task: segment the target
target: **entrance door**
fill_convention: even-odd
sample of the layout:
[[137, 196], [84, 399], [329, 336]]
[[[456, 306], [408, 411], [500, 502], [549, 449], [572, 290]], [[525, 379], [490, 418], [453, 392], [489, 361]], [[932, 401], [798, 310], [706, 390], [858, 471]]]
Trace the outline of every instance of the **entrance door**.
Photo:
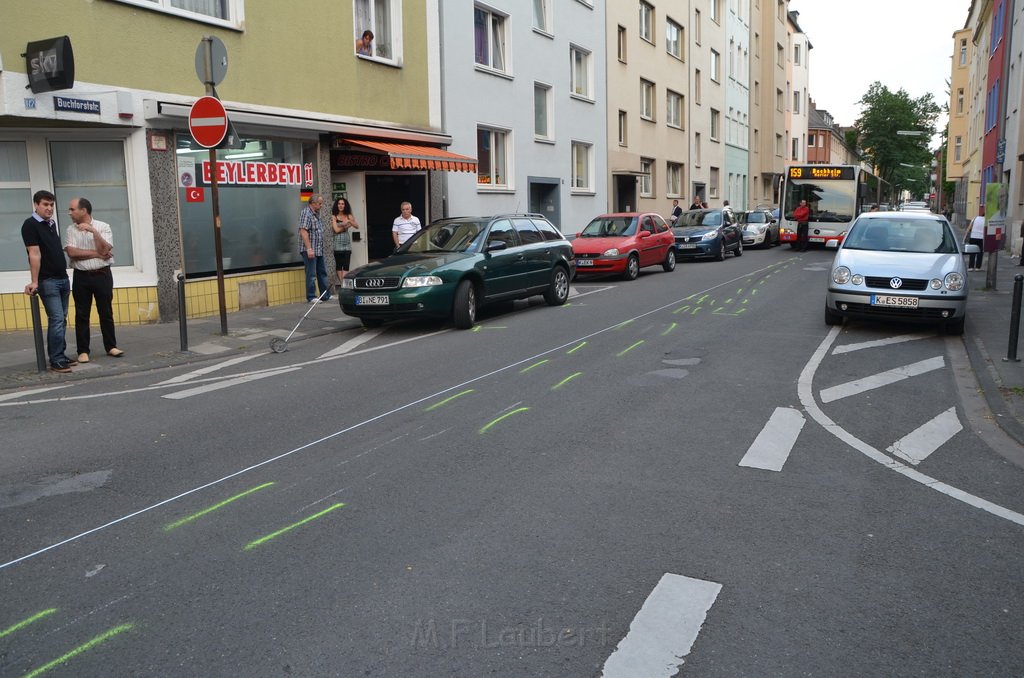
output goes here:
[[562, 230], [560, 220], [559, 180], [555, 178], [547, 178], [529, 177], [529, 203], [528, 212], [544, 215], [557, 229]]
[[427, 209], [426, 175], [421, 173], [366, 175], [366, 234], [368, 259], [372, 261], [385, 258], [394, 251], [391, 229], [395, 218], [400, 215], [402, 202], [408, 201], [412, 204], [414, 216], [418, 217], [423, 227], [429, 223], [429, 215]]
[[614, 185], [615, 193], [613, 203], [615, 212], [624, 212], [637, 211], [636, 177], [633, 175], [615, 175], [614, 180]]

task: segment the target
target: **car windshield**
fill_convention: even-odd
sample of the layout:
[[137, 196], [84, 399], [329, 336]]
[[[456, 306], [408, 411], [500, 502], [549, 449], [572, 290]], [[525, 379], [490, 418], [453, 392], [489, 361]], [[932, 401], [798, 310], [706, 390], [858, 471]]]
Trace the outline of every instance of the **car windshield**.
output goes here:
[[628, 236], [635, 235], [637, 231], [637, 218], [632, 216], [615, 216], [613, 217], [599, 217], [592, 220], [580, 233], [580, 237], [607, 237]]
[[477, 221], [459, 221], [455, 222], [440, 222], [432, 224], [418, 232], [415, 237], [406, 242], [400, 251], [407, 253], [449, 252], [463, 252], [476, 249], [480, 239], [480, 234], [485, 230], [487, 222]]
[[843, 249], [851, 249], [875, 251], [925, 253], [936, 254], [954, 254], [958, 252], [956, 241], [947, 223], [941, 219], [932, 220], [928, 219], [876, 219], [860, 219], [855, 223], [843, 244]]
[[676, 226], [722, 226], [722, 215], [720, 211], [689, 211], [682, 214], [676, 224]]
[[740, 213], [739, 218], [739, 223], [750, 224], [762, 224], [766, 222], [766, 218], [764, 212], [748, 212], [746, 213]]

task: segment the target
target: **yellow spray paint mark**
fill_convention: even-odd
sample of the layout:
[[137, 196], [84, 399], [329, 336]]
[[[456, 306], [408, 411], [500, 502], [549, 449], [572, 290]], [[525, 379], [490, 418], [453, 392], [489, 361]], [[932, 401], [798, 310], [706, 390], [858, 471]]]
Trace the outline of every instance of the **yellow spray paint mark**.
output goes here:
[[509, 417], [522, 412], [528, 411], [530, 407], [520, 407], [504, 414], [491, 421], [479, 430], [479, 434], [484, 434], [491, 428], [500, 422]]
[[668, 328], [661, 333], [661, 336], [665, 336], [674, 331], [677, 327], [678, 326], [676, 322], [672, 322]]
[[582, 372], [576, 372], [563, 379], [559, 382], [551, 387], [551, 390], [558, 390], [570, 381], [582, 375]]
[[248, 495], [276, 484], [273, 482], [268, 482], [250, 489], [220, 502], [198, 512], [174, 522], [165, 525], [163, 531], [170, 531], [176, 528], [193, 521], [205, 515], [224, 507], [231, 503]]
[[630, 346], [616, 354], [617, 357], [621, 357], [644, 343], [645, 343], [645, 340], [639, 340]]
[[698, 312], [702, 309], [699, 306], [694, 308], [691, 314], [692, 315], [694, 316], [698, 314]]
[[507, 329], [507, 326], [482, 325], [475, 325], [471, 331], [474, 332], [479, 332], [483, 330], [500, 329]]
[[272, 533], [251, 542], [244, 547], [244, 550], [248, 551], [292, 530], [321, 517], [337, 509], [347, 505], [343, 503], [337, 503], [326, 509]]
[[572, 354], [584, 347], [587, 343], [588, 342], [584, 341], [579, 344], [573, 348], [567, 351], [567, 354], [571, 355]]
[[625, 321], [615, 326], [615, 329], [620, 329], [634, 322], [635, 321], [631, 319], [626, 321]]
[[690, 309], [691, 308], [689, 305], [685, 305], [677, 309], [672, 312], [674, 314], [678, 314], [685, 311]]
[[45, 672], [70, 660], [77, 656], [86, 652], [119, 634], [132, 629], [134, 625], [129, 623], [115, 627], [97, 636], [76, 648], [48, 663], [26, 674], [25, 678], [35, 678]]
[[41, 611], [22, 621], [15, 624], [0, 632], [0, 638], [7, 636], [53, 613], [57, 612], [57, 608], [49, 608], [49, 609]]
[[424, 412], [428, 412], [441, 407], [454, 400], [462, 396], [475, 392], [475, 389], [468, 389], [451, 396], [441, 401], [424, 408]]
[[520, 370], [520, 374], [524, 374], [530, 371], [539, 366], [549, 362], [549, 359], [544, 359], [538, 362], [531, 365]]

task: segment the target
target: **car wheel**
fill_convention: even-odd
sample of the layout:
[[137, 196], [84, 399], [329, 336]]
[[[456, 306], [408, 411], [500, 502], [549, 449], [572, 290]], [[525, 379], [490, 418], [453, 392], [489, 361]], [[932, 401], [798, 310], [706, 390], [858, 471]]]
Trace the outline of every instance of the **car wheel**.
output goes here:
[[368, 328], [376, 328], [381, 326], [384, 321], [378, 318], [368, 318], [364, 317], [360, 319], [363, 327]]
[[737, 258], [743, 255], [743, 245], [742, 241], [737, 242], [737, 247], [735, 251], [734, 250], [734, 254]]
[[639, 260], [637, 254], [630, 254], [627, 260], [626, 267], [622, 275], [625, 280], [636, 280], [639, 274]]
[[477, 308], [476, 288], [470, 280], [464, 280], [459, 283], [454, 295], [453, 310], [453, 318], [455, 326], [459, 329], [471, 329], [475, 323]]
[[725, 242], [723, 237], [719, 244], [720, 246], [716, 258], [719, 261], [724, 261], [726, 257], [726, 247]]
[[947, 335], [961, 335], [964, 333], [965, 325], [965, 315], [955, 320], [944, 323], [944, 330]]
[[676, 267], [676, 258], [675, 251], [674, 247], [670, 247], [666, 253], [666, 257], [663, 263], [663, 270], [667, 272], [674, 271]]
[[825, 310], [825, 324], [830, 326], [841, 325], [843, 320], [843, 316], [826, 305]]
[[553, 306], [562, 305], [567, 301], [569, 294], [569, 277], [565, 268], [559, 265], [554, 268], [551, 277], [551, 281], [548, 288], [544, 294], [544, 298], [547, 304]]

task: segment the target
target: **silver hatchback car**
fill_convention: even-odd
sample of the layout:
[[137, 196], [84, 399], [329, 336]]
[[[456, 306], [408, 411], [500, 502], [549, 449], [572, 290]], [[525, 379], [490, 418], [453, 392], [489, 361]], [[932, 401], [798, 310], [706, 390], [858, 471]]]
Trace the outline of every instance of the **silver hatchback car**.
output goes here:
[[963, 247], [943, 215], [921, 212], [865, 212], [856, 220], [836, 253], [830, 272], [826, 297], [825, 323], [838, 326], [847, 317], [908, 322], [932, 322], [941, 324], [948, 334], [963, 334], [968, 290], [964, 254], [980, 251], [976, 244]]

